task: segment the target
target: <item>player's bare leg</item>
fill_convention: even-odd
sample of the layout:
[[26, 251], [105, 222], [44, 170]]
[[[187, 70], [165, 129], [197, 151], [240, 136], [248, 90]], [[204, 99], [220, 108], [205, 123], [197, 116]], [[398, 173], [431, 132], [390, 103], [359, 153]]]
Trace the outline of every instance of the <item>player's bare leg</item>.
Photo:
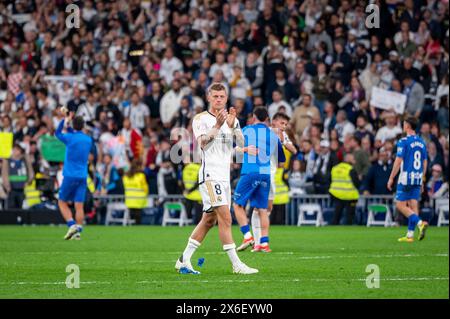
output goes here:
[[[262, 226], [261, 225], [260, 214], [259, 214], [257, 209], [253, 209], [252, 222], [252, 228], [254, 236], [254, 242], [255, 240], [254, 248], [251, 252], [257, 252], [261, 251], [260, 241], [262, 236], [261, 230]], [[268, 201], [267, 216], [270, 217], [270, 215], [273, 208], [273, 201], [274, 200], [270, 199]], [[270, 218], [269, 219], [269, 228], [270, 226]]]
[[242, 243], [237, 249], [237, 251], [242, 251], [254, 244], [254, 239], [252, 235], [250, 230], [250, 226], [248, 225], [248, 221], [245, 209], [245, 207], [235, 204], [234, 205], [234, 210], [236, 218], [240, 227], [241, 232], [243, 233], [244, 238]]
[[66, 222], [67, 222], [73, 219], [72, 212], [69, 207], [68, 203], [64, 201], [60, 200], [59, 199], [58, 204], [59, 208], [62, 215]]
[[192, 233], [190, 237], [191, 238], [199, 242], [200, 243], [203, 241], [210, 229], [214, 227], [214, 226], [217, 222], [217, 215], [214, 211], [210, 213], [203, 213], [202, 218]]
[[409, 218], [414, 212], [409, 206], [407, 201], [397, 201], [396, 204], [396, 209], [402, 213], [405, 217]]
[[261, 236], [260, 240], [259, 251], [265, 252], [269, 252], [271, 251], [269, 247], [269, 231], [270, 223], [269, 214], [267, 209], [258, 209], [259, 217], [260, 215], [261, 229]]
[[69, 228], [64, 238], [65, 240], [69, 240], [70, 239], [78, 232], [78, 228], [75, 221], [73, 219], [72, 212], [67, 202], [60, 200], [58, 202], [59, 209]]
[[215, 211], [210, 213], [203, 213], [202, 218], [192, 233], [188, 241], [188, 243], [183, 253], [177, 261], [175, 267], [179, 271], [184, 268], [187, 273], [198, 274], [200, 273], [194, 270], [191, 263], [191, 258], [194, 253], [198, 247], [200, 247], [201, 243], [204, 239], [211, 228], [216, 224], [217, 220], [217, 215]]
[[257, 209], [253, 209], [251, 220], [252, 232], [253, 232], [254, 240], [254, 248], [255, 248], [259, 247], [260, 243], [261, 233], [261, 223], [259, 213]]
[[419, 240], [421, 240], [425, 237], [425, 233], [428, 225], [428, 223], [424, 222], [419, 218], [418, 213], [418, 201], [414, 200], [410, 200], [406, 201], [397, 201], [396, 207], [404, 216], [408, 218], [408, 231], [406, 236], [399, 238], [399, 242], [414, 242], [414, 232], [416, 225], [419, 227]]
[[231, 214], [228, 206], [220, 206], [215, 208], [217, 215], [219, 231], [219, 237], [223, 245], [223, 249], [227, 252], [233, 267], [233, 272], [243, 274], [251, 274], [256, 273], [259, 271], [249, 267], [242, 262], [239, 258], [236, 251], [236, 246], [233, 240], [231, 227], [232, 223]]
[[78, 231], [73, 237], [73, 239], [77, 239], [77, 240], [81, 239], [80, 232], [81, 234], [83, 227], [85, 213], [84, 215], [84, 203], [82, 202], [76, 202], [74, 203], [75, 209], [75, 218], [77, 225]]
[[[417, 226], [419, 230], [419, 234], [418, 238], [419, 240], [423, 240], [425, 237], [426, 231], [428, 227], [428, 222], [424, 221], [422, 221], [419, 217], [419, 219], [417, 222]], [[408, 205], [414, 213], [418, 216], [419, 216], [419, 202], [416, 200], [413, 199], [408, 201]]]

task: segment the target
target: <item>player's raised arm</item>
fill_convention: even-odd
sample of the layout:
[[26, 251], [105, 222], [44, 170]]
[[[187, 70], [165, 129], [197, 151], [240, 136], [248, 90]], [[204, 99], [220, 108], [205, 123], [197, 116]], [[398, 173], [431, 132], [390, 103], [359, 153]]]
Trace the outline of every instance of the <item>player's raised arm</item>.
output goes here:
[[253, 145], [251, 145], [245, 146], [245, 139], [239, 124], [236, 120], [236, 111], [234, 107], [231, 107], [227, 118], [227, 122], [228, 126], [232, 129], [232, 133], [235, 138], [236, 144], [235, 151], [238, 152], [243, 153], [247, 153], [250, 155], [256, 156], [258, 153], [258, 149]]
[[209, 130], [205, 129], [205, 127], [201, 122], [197, 123], [194, 123], [194, 134], [197, 138], [197, 141], [202, 149], [204, 149], [217, 135], [218, 134], [221, 127], [225, 122], [228, 114], [226, 110], [222, 110], [217, 114], [216, 119], [216, 124]]

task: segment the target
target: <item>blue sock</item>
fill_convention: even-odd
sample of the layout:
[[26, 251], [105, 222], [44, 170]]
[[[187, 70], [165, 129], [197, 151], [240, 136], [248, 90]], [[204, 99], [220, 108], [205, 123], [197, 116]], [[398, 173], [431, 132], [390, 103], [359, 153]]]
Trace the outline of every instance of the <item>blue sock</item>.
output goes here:
[[247, 225], [240, 227], [240, 229], [243, 235], [244, 235], [248, 232], [250, 231], [250, 227], [247, 223]]
[[409, 217], [408, 224], [408, 230], [410, 231], [414, 231], [418, 222], [420, 221], [420, 219], [417, 214], [413, 214]]
[[76, 224], [76, 223], [73, 219], [68, 221], [67, 220], [67, 225], [70, 229], [71, 226]]
[[260, 242], [260, 244], [267, 243], [268, 245], [269, 241], [269, 237], [267, 236], [263, 237], [261, 237]]

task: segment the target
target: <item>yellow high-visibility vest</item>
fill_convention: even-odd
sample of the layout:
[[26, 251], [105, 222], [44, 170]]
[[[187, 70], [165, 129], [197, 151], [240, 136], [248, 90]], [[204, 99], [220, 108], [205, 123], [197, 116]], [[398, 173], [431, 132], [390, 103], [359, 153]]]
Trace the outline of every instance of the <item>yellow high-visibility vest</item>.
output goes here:
[[94, 194], [95, 190], [95, 185], [93, 181], [88, 174], [87, 179], [87, 187], [89, 191], [93, 194]]
[[40, 191], [36, 189], [36, 179], [34, 179], [31, 184], [32, 185], [26, 185], [24, 189], [25, 198], [27, 206], [30, 207], [41, 203], [41, 193]]
[[283, 165], [283, 166], [285, 170], [289, 170], [290, 166], [290, 162], [293, 155], [284, 145], [283, 148], [283, 149], [286, 160]]
[[343, 162], [332, 167], [331, 176], [332, 179], [329, 192], [335, 197], [342, 200], [358, 200], [359, 196], [358, 191], [354, 185], [350, 175], [350, 171], [354, 168], [350, 164]]
[[[184, 186], [185, 189], [188, 190], [194, 187], [198, 182], [198, 177], [199, 173], [200, 165], [196, 163], [189, 163], [183, 168], [182, 175], [182, 179]], [[186, 191], [184, 193], [184, 197], [189, 200], [194, 201], [200, 202], [202, 201], [201, 194], [198, 187], [190, 193]]]
[[147, 207], [148, 187], [146, 179], [144, 173], [140, 172], [130, 177], [126, 175], [123, 176], [123, 183], [125, 191], [125, 204], [128, 208], [141, 209]]
[[274, 205], [278, 205], [285, 204], [289, 202], [289, 189], [285, 182], [283, 180], [283, 175], [284, 169], [280, 167], [278, 167], [276, 172], [275, 179], [275, 194], [273, 203]]

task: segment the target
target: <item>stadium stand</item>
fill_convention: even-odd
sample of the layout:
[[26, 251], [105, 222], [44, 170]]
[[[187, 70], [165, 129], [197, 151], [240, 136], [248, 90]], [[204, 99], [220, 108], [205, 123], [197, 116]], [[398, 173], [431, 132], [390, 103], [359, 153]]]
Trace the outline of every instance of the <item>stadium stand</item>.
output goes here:
[[[342, 161], [347, 153], [353, 153], [356, 161], [354, 167], [361, 184], [359, 191], [364, 200], [356, 210], [356, 223], [366, 225], [369, 198], [386, 198], [385, 205], [392, 205], [392, 195], [385, 187], [392, 166], [403, 115], [414, 115], [420, 122], [418, 134], [427, 142], [429, 167], [421, 205], [431, 209], [430, 219], [444, 221], [443, 211], [433, 205], [437, 199], [448, 198], [449, 138], [449, 1], [438, 0], [374, 1], [379, 8], [380, 28], [367, 28], [366, 1], [344, 0], [294, 0], [166, 1], [106, 0], [73, 2], [78, 10], [66, 12], [67, 0], [31, 0], [0, 2], [0, 158], [3, 163], [0, 193], [1, 209], [48, 209], [61, 182], [64, 149], [53, 135], [61, 116], [57, 109], [63, 106], [83, 117], [95, 145], [89, 160], [90, 194], [85, 207], [89, 223], [104, 223], [107, 212], [107, 196], [124, 195], [123, 178], [133, 159], [141, 160], [151, 200], [142, 214], [154, 214], [155, 207], [162, 209], [168, 196], [174, 196], [187, 207], [197, 207], [184, 198], [196, 189], [185, 189], [192, 181], [183, 181], [183, 162], [175, 163], [170, 158], [171, 147], [178, 144], [190, 158], [186, 163], [199, 158], [193, 145], [191, 124], [194, 116], [207, 108], [205, 90], [212, 81], [223, 82], [230, 90], [229, 105], [236, 107], [241, 127], [249, 123], [254, 106], [266, 106], [271, 115], [283, 111], [292, 118], [288, 133], [299, 152], [290, 158], [284, 167], [283, 182], [290, 187], [290, 203], [276, 206], [272, 217], [278, 223], [297, 224], [299, 204], [312, 195], [318, 195], [324, 220], [331, 224], [333, 209], [328, 197], [332, 167]], [[234, 187], [239, 177], [240, 164], [234, 164], [231, 173]], [[182, 218], [198, 220], [198, 208]], [[389, 206], [396, 223], [402, 222]], [[17, 150], [11, 159], [12, 148]]]

